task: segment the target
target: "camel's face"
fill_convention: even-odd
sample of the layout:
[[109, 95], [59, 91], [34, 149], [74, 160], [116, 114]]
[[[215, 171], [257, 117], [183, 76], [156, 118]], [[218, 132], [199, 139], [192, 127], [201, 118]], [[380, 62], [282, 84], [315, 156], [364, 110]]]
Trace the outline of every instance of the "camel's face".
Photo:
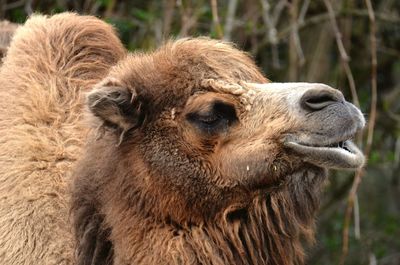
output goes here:
[[325, 168], [357, 168], [363, 165], [364, 159], [361, 153], [350, 140], [364, 125], [365, 121], [360, 111], [353, 105], [345, 101], [341, 92], [323, 84], [301, 83], [279, 83], [257, 84], [252, 83], [230, 84], [213, 80], [204, 80], [203, 85], [210, 87], [212, 92], [200, 92], [190, 97], [182, 112], [182, 137], [193, 149], [206, 154], [220, 177], [219, 182], [223, 185], [231, 182], [255, 186], [267, 186], [276, 181], [280, 181], [279, 177], [308, 164]]
[[259, 106], [266, 104], [275, 100], [276, 104], [281, 104], [282, 108], [286, 109], [286, 115], [289, 125], [287, 129], [284, 133], [281, 141], [287, 149], [292, 150], [301, 157], [301, 160], [315, 165], [320, 167], [331, 168], [351, 168], [355, 169], [361, 167], [364, 162], [364, 158], [362, 154], [354, 145], [350, 140], [360, 130], [364, 127], [365, 121], [361, 112], [352, 104], [346, 101], [341, 92], [323, 84], [301, 83], [277, 83], [273, 84], [254, 84], [249, 86], [258, 90], [259, 99], [254, 102]]
[[[188, 212], [199, 210], [200, 214], [213, 215], [211, 208], [217, 211], [231, 203], [228, 198], [239, 198], [257, 190], [273, 187], [282, 183], [285, 177], [301, 170], [318, 170], [322, 168], [357, 168], [363, 165], [364, 159], [361, 153], [349, 140], [364, 126], [365, 121], [360, 111], [345, 100], [339, 91], [322, 84], [298, 83], [268, 83], [243, 53], [227, 45], [202, 40], [197, 43], [182, 43], [180, 48], [173, 47], [150, 56], [129, 58], [114, 70], [108, 78], [89, 94], [88, 101], [91, 110], [106, 126], [117, 129], [121, 147], [124, 151], [124, 159], [135, 165], [136, 175], [142, 174], [140, 183], [134, 185], [141, 185], [161, 201], [170, 203], [163, 207], [174, 220], [184, 219]], [[138, 164], [142, 167], [139, 171]]]

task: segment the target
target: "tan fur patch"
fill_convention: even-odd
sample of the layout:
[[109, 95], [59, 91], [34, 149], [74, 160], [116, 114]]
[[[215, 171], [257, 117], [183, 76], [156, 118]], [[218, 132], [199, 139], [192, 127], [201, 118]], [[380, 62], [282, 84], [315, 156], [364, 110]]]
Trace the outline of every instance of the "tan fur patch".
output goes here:
[[112, 27], [95, 18], [66, 13], [50, 17], [36, 15], [30, 18], [25, 25], [18, 28], [5, 58], [0, 74], [0, 236], [0, 264], [5, 265], [50, 264], [73, 264], [74, 242], [69, 221], [69, 206], [67, 193], [71, 167], [81, 155], [87, 131], [81, 123], [84, 99], [83, 93], [89, 90], [106, 75], [110, 66], [125, 56], [125, 52]]

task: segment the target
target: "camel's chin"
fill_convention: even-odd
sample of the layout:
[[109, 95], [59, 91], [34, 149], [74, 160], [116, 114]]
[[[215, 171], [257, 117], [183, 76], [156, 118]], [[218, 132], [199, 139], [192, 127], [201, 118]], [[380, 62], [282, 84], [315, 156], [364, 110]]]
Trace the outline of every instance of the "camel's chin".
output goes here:
[[317, 166], [328, 168], [343, 169], [355, 169], [359, 168], [363, 166], [365, 161], [364, 156], [360, 150], [350, 140], [346, 140], [338, 143], [324, 146], [311, 146], [306, 144], [290, 141], [285, 142], [285, 146], [300, 155], [304, 161], [308, 162]]

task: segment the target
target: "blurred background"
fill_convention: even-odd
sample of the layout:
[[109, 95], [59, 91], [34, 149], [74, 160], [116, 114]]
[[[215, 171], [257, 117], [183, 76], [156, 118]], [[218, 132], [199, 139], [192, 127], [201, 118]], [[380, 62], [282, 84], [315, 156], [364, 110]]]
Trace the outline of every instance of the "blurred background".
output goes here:
[[[400, 0], [392, 0], [216, 0], [159, 0], [126, 1], [116, 0], [88, 0], [84, 1], [60, 0], [0, 0], [0, 20], [6, 20], [19, 24], [24, 22], [30, 14], [36, 12], [51, 14], [67, 11], [94, 15], [115, 26], [125, 46], [130, 50], [148, 51], [159, 46], [165, 39], [204, 35], [233, 42], [241, 49], [249, 52], [270, 80], [278, 82], [297, 81], [326, 83], [341, 90], [350, 101], [359, 106], [369, 121], [368, 128], [355, 139], [369, 157], [365, 170], [354, 172], [332, 171], [326, 188], [317, 222], [316, 243], [307, 249], [308, 255], [307, 264], [345, 264], [400, 265], [400, 14]], [[13, 24], [2, 22], [0, 26], [0, 55], [5, 52], [10, 37], [15, 29]]]

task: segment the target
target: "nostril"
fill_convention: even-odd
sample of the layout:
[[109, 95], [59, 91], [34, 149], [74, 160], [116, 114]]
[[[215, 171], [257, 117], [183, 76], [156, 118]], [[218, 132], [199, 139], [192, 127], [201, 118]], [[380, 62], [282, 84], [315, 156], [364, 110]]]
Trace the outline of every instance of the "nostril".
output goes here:
[[306, 105], [310, 108], [315, 110], [319, 110], [328, 106], [336, 102], [337, 102], [334, 98], [328, 95], [320, 95], [322, 96], [308, 98], [305, 102]]
[[304, 94], [301, 100], [302, 107], [308, 110], [315, 111], [321, 110], [322, 109], [328, 106], [341, 101], [335, 94], [330, 92], [331, 91], [321, 91], [315, 90], [313, 91], [309, 91]]

